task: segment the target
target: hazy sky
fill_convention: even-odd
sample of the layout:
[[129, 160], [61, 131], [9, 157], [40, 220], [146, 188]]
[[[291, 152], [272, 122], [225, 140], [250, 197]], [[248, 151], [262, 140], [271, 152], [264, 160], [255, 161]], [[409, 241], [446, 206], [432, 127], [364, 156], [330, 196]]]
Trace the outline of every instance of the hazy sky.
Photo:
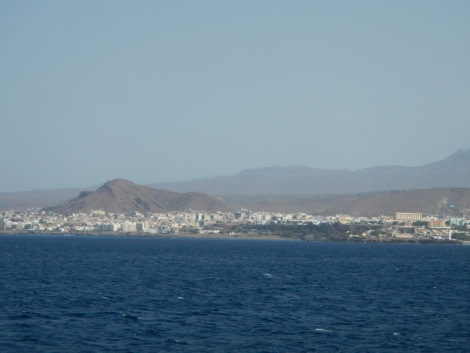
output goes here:
[[270, 0], [228, 1], [103, 1], [29, 1], [1, 0], [0, 8], [0, 192], [97, 185], [120, 176], [140, 184], [235, 174], [241, 170], [276, 165], [302, 165], [320, 168], [356, 169], [378, 165], [421, 165], [447, 157], [458, 149], [470, 149], [470, 1], [465, 0], [275, 1]]

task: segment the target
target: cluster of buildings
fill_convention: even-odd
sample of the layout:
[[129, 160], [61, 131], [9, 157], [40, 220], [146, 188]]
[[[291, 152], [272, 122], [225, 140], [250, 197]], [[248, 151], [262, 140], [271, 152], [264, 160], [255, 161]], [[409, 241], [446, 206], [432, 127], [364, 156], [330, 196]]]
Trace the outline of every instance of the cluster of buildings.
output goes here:
[[[137, 232], [155, 234], [161, 234], [185, 232], [195, 232], [202, 233], [206, 232], [206, 227], [221, 224], [235, 224], [240, 223], [265, 224], [273, 221], [280, 222], [314, 220], [320, 223], [325, 218], [313, 218], [302, 213], [296, 214], [288, 214], [261, 212], [254, 212], [243, 210], [236, 212], [202, 212], [190, 210], [165, 213], [153, 213], [143, 214], [136, 212], [129, 214], [108, 213], [102, 210], [94, 210], [87, 213], [77, 213], [65, 216], [60, 214], [41, 211], [5, 211], [0, 214], [0, 231], [53, 232], [80, 232], [99, 233], [103, 232], [122, 233], [133, 233]], [[211, 232], [216, 231], [212, 228]]]
[[[88, 233], [93, 234], [112, 233], [135, 234], [176, 234], [180, 233], [215, 234], [222, 233], [231, 225], [261, 225], [273, 223], [302, 225], [308, 223], [318, 224], [327, 223], [339, 223], [352, 225], [350, 236], [363, 237], [370, 235], [365, 233], [355, 234], [353, 224], [372, 224], [381, 228], [381, 235], [398, 238], [423, 237], [435, 239], [451, 239], [453, 230], [457, 228], [467, 230], [467, 235], [470, 228], [470, 219], [456, 218], [440, 218], [433, 216], [426, 216], [421, 213], [413, 213], [397, 212], [394, 217], [354, 217], [346, 215], [324, 216], [315, 216], [302, 213], [287, 214], [275, 212], [255, 212], [243, 209], [235, 212], [202, 212], [190, 210], [181, 212], [143, 214], [136, 212], [129, 214], [108, 213], [102, 210], [96, 210], [86, 213], [78, 213], [67, 216], [43, 211], [5, 211], [0, 214], [0, 231], [13, 232], [48, 233]], [[237, 234], [228, 232], [228, 236]]]
[[434, 216], [425, 216], [421, 213], [412, 213], [396, 212], [391, 235], [398, 238], [409, 238], [416, 237], [436, 239], [447, 239], [451, 240], [454, 232], [463, 232], [468, 236], [470, 229], [470, 219], [452, 217], [442, 218]]

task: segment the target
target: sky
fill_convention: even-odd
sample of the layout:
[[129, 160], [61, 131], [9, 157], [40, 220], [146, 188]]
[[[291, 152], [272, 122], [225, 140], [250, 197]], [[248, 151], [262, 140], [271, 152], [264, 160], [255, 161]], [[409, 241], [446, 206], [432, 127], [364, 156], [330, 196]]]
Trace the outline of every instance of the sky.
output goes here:
[[0, 8], [0, 192], [94, 186], [116, 178], [124, 178], [140, 184], [232, 175], [244, 170], [277, 165], [355, 170], [380, 165], [418, 166], [445, 158], [459, 149], [470, 149], [470, 2], [466, 0], [400, 0], [386, 1], [296, 0], [292, 1], [258, 0], [93, 1], [1, 0]]

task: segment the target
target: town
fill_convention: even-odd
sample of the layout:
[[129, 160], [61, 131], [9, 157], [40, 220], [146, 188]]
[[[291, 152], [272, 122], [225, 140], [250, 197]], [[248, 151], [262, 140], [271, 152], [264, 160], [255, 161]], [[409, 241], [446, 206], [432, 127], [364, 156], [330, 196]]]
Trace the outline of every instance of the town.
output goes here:
[[95, 210], [85, 213], [66, 215], [40, 210], [18, 211], [12, 210], [0, 212], [0, 233], [56, 234], [81, 234], [100, 235], [181, 236], [242, 238], [287, 238], [307, 240], [356, 240], [379, 241], [450, 241], [457, 242], [470, 240], [470, 219], [448, 217], [444, 218], [418, 213], [396, 212], [395, 216], [365, 217], [354, 217], [346, 215], [318, 216], [301, 213], [288, 214], [267, 212], [258, 212], [243, 209], [233, 212], [202, 212], [191, 210], [174, 212], [142, 214], [138, 212], [127, 214], [108, 213], [102, 210]]

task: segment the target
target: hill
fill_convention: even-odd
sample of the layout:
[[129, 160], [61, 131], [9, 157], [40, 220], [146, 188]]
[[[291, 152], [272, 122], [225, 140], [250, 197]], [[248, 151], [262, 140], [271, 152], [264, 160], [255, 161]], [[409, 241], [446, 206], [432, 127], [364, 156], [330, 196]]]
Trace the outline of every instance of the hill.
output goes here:
[[303, 196], [283, 195], [271, 196], [228, 196], [223, 200], [232, 207], [245, 207], [255, 211], [285, 212], [290, 213], [303, 212], [311, 214], [322, 215], [348, 214], [354, 216], [378, 216], [382, 215], [393, 216], [397, 212], [420, 212], [432, 215], [452, 216], [459, 217], [470, 217], [470, 188], [442, 188], [438, 189], [427, 189], [405, 190], [351, 194], [343, 194]]
[[152, 186], [180, 192], [191, 191], [205, 192], [211, 195], [310, 195], [356, 193], [406, 189], [453, 188], [470, 188], [470, 149], [467, 150], [460, 150], [443, 160], [417, 167], [391, 166], [379, 166], [352, 171], [348, 170], [324, 169], [319, 169], [307, 167], [287, 167], [277, 166], [243, 171], [235, 175], [171, 183], [152, 184]]
[[189, 209], [204, 211], [217, 211], [226, 209], [228, 208], [216, 199], [206, 194], [196, 192], [186, 193], [181, 193], [164, 190], [161, 190], [146, 186], [138, 185], [126, 180], [120, 179], [115, 179], [106, 183], [95, 191], [85, 191], [80, 193], [79, 196], [58, 206], [46, 208], [48, 211], [52, 211], [63, 214], [86, 212], [93, 210], [103, 210], [107, 212], [120, 213], [142, 212], [140, 213], [152, 212], [156, 213]]

